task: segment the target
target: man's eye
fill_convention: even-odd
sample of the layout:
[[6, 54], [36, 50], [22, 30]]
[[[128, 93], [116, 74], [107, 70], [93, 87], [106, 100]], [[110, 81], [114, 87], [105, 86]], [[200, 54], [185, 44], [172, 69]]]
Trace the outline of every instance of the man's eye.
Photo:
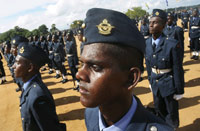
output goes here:
[[91, 67], [94, 71], [99, 72], [102, 70], [102, 67], [101, 67], [97, 65], [91, 65]]

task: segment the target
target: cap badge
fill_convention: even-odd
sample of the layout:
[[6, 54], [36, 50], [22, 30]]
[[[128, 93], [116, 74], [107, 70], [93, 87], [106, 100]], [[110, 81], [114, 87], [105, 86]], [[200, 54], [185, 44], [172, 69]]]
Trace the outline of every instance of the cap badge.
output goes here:
[[170, 15], [170, 13], [167, 14]]
[[159, 14], [159, 12], [156, 12], [155, 15], [158, 16]]
[[84, 29], [86, 26], [84, 22], [81, 27], [82, 28]]
[[21, 47], [20, 50], [21, 55], [24, 51], [24, 47]]
[[83, 39], [83, 42], [86, 42], [86, 37], [84, 35], [82, 39]]
[[113, 26], [109, 23], [108, 24], [108, 20], [106, 19], [105, 19], [102, 21], [103, 22], [98, 25], [97, 26], [100, 34], [104, 35], [108, 35], [112, 33], [111, 32], [112, 28], [116, 28]]
[[13, 40], [13, 44], [14, 43], [17, 41]]

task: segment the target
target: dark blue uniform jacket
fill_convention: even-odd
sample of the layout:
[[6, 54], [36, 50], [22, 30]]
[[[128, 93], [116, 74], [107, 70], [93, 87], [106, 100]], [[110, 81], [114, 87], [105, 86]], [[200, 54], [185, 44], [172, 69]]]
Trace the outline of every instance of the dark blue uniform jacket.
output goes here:
[[56, 113], [55, 106], [53, 98], [51, 94], [45, 85], [40, 78], [38, 76], [32, 80], [29, 84], [27, 89], [22, 93], [20, 100], [20, 106], [21, 116], [23, 128], [24, 131], [65, 131], [66, 129], [65, 124], [60, 124]]
[[[162, 35], [162, 36], [159, 43], [157, 49], [156, 47], [155, 52], [153, 52], [152, 43], [152, 37], [146, 40], [146, 51], [145, 58], [148, 76], [149, 81], [151, 85], [154, 95], [157, 95], [158, 89], [160, 93], [163, 98], [172, 94], [183, 94], [184, 92], [184, 75], [180, 53], [181, 49], [180, 50], [180, 45], [178, 41], [174, 39], [168, 38], [166, 36]], [[152, 68], [159, 69], [171, 69], [170, 73], [158, 74], [152, 72]]]

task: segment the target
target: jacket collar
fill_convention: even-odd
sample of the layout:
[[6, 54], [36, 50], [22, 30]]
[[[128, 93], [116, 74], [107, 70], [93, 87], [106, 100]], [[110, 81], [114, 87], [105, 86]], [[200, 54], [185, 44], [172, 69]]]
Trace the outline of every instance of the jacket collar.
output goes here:
[[162, 47], [164, 43], [165, 37], [165, 35], [163, 34], [161, 34], [161, 37], [156, 49], [155, 48], [155, 53], [160, 52], [158, 51], [162, 50]]
[[138, 104], [134, 115], [131, 121], [128, 126], [127, 125], [126, 131], [132, 131], [133, 129], [143, 131], [145, 130], [147, 124], [147, 120], [145, 116], [141, 116], [145, 114], [143, 112], [144, 108], [141, 103], [139, 99], [135, 96], [134, 96]]
[[21, 98], [20, 101], [20, 107], [24, 102], [25, 104], [26, 98], [27, 97], [30, 90], [32, 88], [37, 87], [35, 86], [37, 85], [33, 84], [37, 79], [38, 76], [36, 77], [27, 85], [27, 89], [24, 91], [22, 91], [22, 93], [20, 97]]

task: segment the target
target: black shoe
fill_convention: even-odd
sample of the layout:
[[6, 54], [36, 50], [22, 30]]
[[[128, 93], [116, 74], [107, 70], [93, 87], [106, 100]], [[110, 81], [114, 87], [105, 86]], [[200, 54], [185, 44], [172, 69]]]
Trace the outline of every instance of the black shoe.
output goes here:
[[59, 74], [56, 74], [55, 78], [57, 79], [61, 77]]
[[199, 58], [199, 56], [195, 56], [194, 60], [198, 60]]
[[139, 82], [143, 81], [143, 77], [140, 77]]
[[49, 70], [49, 74], [52, 74], [53, 73], [52, 69], [50, 72]]
[[8, 81], [5, 80], [2, 80], [0, 84], [3, 84]]
[[16, 90], [16, 92], [18, 92], [22, 90], [18, 87]]
[[72, 89], [75, 90], [79, 91], [79, 86], [78, 86], [74, 88]]
[[191, 59], [195, 59], [196, 56], [194, 54], [191, 58]]
[[73, 75], [71, 73], [67, 73], [67, 75]]
[[45, 71], [46, 69], [47, 68], [43, 68], [42, 70], [41, 68], [41, 71]]
[[68, 79], [64, 79], [61, 81], [64, 85], [64, 83], [68, 82]]

